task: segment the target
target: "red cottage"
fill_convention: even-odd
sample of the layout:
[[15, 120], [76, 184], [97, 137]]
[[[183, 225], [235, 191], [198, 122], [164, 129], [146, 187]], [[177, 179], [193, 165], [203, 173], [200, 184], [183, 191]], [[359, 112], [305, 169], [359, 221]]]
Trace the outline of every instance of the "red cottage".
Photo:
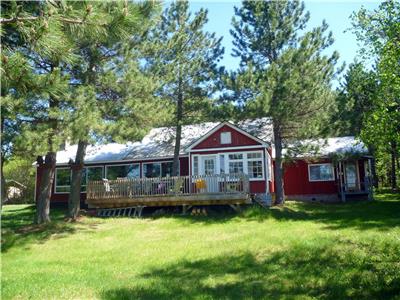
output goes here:
[[[191, 125], [183, 126], [180, 159], [180, 176], [171, 176], [174, 145], [174, 128], [154, 128], [139, 142], [120, 144], [93, 145], [88, 147], [86, 156], [81, 198], [88, 205], [95, 208], [184, 205], [182, 206], [225, 204], [234, 206], [255, 200], [268, 203], [273, 197], [274, 191], [273, 168], [274, 150], [272, 146], [272, 129], [269, 118], [243, 121], [236, 124], [228, 122]], [[310, 154], [297, 157], [290, 163], [285, 163], [284, 184], [287, 197], [293, 199], [323, 201], [343, 201], [349, 196], [358, 195], [367, 196], [369, 189], [369, 157], [364, 145], [356, 142], [353, 137], [341, 137], [318, 141], [301, 142], [319, 146], [318, 155]], [[51, 203], [67, 203], [70, 186], [70, 168], [69, 163], [75, 156], [77, 146], [68, 146], [57, 154], [57, 164]], [[42, 166], [37, 165], [37, 184], [41, 181]]]

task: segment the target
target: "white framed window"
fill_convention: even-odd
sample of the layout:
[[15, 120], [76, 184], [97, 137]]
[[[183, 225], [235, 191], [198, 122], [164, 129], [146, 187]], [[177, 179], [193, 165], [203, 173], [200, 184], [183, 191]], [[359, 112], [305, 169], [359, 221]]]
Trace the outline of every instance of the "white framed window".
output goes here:
[[[218, 174], [223, 174], [244, 173], [249, 175], [249, 179], [253, 181], [256, 180], [265, 180], [265, 168], [263, 151], [250, 151], [248, 152], [237, 152], [221, 153], [215, 154], [216, 158], [216, 170]], [[204, 174], [205, 170], [203, 165], [199, 165], [202, 160], [202, 155], [196, 155], [198, 154], [192, 156], [192, 174], [195, 175]]]
[[[143, 168], [142, 166], [143, 172], [143, 177], [149, 178], [160, 177], [167, 177], [172, 176], [173, 172], [173, 161], [167, 161], [165, 162], [155, 162], [143, 163]], [[178, 166], [178, 170], [179, 172], [179, 168]]]
[[235, 153], [233, 154], [229, 154], [228, 157], [228, 169], [230, 174], [239, 173], [244, 173], [244, 167], [243, 158], [243, 154], [241, 153]]
[[55, 193], [68, 193], [70, 192], [71, 178], [71, 171], [69, 167], [67, 168], [56, 168], [55, 173]]
[[192, 171], [193, 175], [199, 175], [199, 156], [195, 155], [197, 156], [193, 156], [193, 167], [192, 165], [193, 173]]
[[105, 173], [105, 177], [110, 180], [115, 180], [118, 178], [139, 178], [140, 176], [140, 165], [138, 164], [122, 164], [118, 165], [110, 165], [106, 166]]
[[225, 174], [225, 156], [224, 154], [220, 154], [219, 157], [220, 158], [219, 162], [219, 166], [220, 170], [219, 173], [221, 174]]
[[334, 169], [332, 164], [330, 163], [323, 163], [319, 164], [309, 164], [308, 167], [309, 180], [310, 182], [321, 181], [333, 181], [335, 180], [334, 175]]
[[104, 166], [92, 166], [90, 167], [86, 167], [83, 169], [81, 185], [81, 192], [85, 192], [86, 190], [87, 183], [90, 181], [99, 181], [103, 179]]
[[[72, 176], [71, 168], [56, 168], [55, 181], [55, 193], [70, 193], [70, 188]], [[94, 166], [92, 167], [84, 167], [82, 170], [81, 188], [81, 192], [86, 192], [86, 187], [89, 180], [102, 180], [103, 176], [103, 166]]]
[[229, 144], [233, 143], [231, 141], [231, 132], [221, 132], [220, 137], [221, 144]]
[[247, 153], [247, 166], [249, 178], [258, 178], [260, 179], [264, 177], [263, 170], [263, 156], [261, 152], [254, 152], [250, 153]]

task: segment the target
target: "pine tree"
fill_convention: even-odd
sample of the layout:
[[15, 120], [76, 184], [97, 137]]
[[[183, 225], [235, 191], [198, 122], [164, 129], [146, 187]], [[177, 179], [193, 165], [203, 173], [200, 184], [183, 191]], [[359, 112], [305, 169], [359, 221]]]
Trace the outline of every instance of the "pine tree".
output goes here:
[[[153, 97], [154, 89], [150, 80], [145, 80], [144, 75], [139, 66], [139, 48], [146, 31], [151, 24], [156, 7], [147, 2], [142, 3], [122, 2], [93, 2], [91, 9], [103, 23], [104, 30], [95, 35], [89, 30], [78, 37], [74, 40], [77, 49], [76, 53], [80, 58], [80, 62], [71, 66], [71, 72], [73, 76], [74, 85], [79, 86], [74, 110], [76, 114], [71, 121], [72, 132], [70, 139], [78, 142], [76, 157], [71, 166], [72, 174], [67, 217], [74, 219], [78, 217], [80, 206], [80, 197], [83, 165], [87, 147], [93, 136], [114, 140], [137, 139], [142, 137], [146, 129], [154, 123], [154, 111], [160, 112]], [[106, 121], [108, 126], [103, 126]], [[118, 86], [124, 86], [123, 90]]]
[[369, 110], [371, 109], [372, 103], [377, 87], [377, 81], [376, 74], [372, 71], [365, 70], [363, 64], [359, 62], [355, 62], [349, 66], [348, 70], [344, 76], [344, 80], [339, 89], [339, 92], [336, 98], [336, 103], [337, 111], [332, 111], [332, 120], [335, 125], [336, 134], [343, 135], [359, 135], [363, 127], [363, 123]]
[[[71, 34], [79, 34], [83, 26], [89, 23], [95, 31], [101, 29], [101, 24], [90, 17], [90, 6], [83, 2], [68, 3], [62, 2], [3, 2], [0, 22], [2, 26], [2, 44], [4, 48], [2, 55], [2, 84], [4, 77], [5, 86], [2, 90], [2, 100], [7, 98], [22, 99], [18, 115], [15, 110], [5, 116], [14, 115], [19, 126], [19, 135], [11, 142], [39, 155], [38, 162], [44, 169], [42, 178], [38, 190], [36, 223], [50, 222], [49, 211], [49, 205], [52, 184], [54, 177], [56, 154], [64, 137], [68, 135], [68, 122], [70, 111], [69, 85], [71, 77], [64, 71], [65, 65], [71, 65], [76, 59], [73, 50], [73, 44], [70, 38]], [[8, 63], [14, 59], [18, 61], [19, 70]], [[46, 153], [44, 161], [40, 154]]]
[[173, 175], [179, 175], [179, 155], [181, 144], [182, 125], [195, 122], [203, 117], [204, 111], [208, 111], [211, 105], [209, 98], [216, 90], [216, 80], [221, 70], [217, 66], [223, 52], [221, 45], [221, 38], [217, 39], [215, 35], [204, 31], [204, 27], [207, 22], [207, 10], [201, 8], [193, 17], [189, 11], [189, 5], [187, 1], [172, 2], [163, 14], [161, 21], [156, 29], [152, 33], [154, 45], [148, 59], [148, 69], [160, 78], [161, 86], [158, 92], [159, 96], [169, 101], [174, 108], [172, 122], [176, 128], [173, 167]]
[[235, 13], [238, 18], [233, 20], [234, 55], [240, 57], [242, 68], [235, 79], [244, 83], [248, 98], [243, 99], [246, 103], [246, 109], [257, 116], [266, 116], [271, 117], [273, 125], [273, 133], [276, 157], [275, 162], [276, 203], [284, 203], [283, 170], [282, 150], [283, 146], [300, 139], [313, 137], [320, 132], [322, 125], [328, 118], [327, 111], [333, 102], [333, 97], [330, 87], [330, 82], [335, 74], [334, 66], [338, 58], [337, 52], [330, 56], [324, 56], [321, 52], [333, 43], [332, 34], [325, 35], [328, 27], [325, 22], [320, 26], [299, 36], [306, 26], [309, 16], [305, 11], [304, 3], [297, 1], [244, 1], [241, 8], [235, 8]]

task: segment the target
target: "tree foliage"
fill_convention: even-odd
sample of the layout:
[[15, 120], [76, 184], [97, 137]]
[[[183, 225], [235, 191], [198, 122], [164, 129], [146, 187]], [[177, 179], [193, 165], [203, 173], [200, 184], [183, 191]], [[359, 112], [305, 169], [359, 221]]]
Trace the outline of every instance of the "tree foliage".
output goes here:
[[216, 38], [214, 33], [205, 32], [204, 27], [207, 22], [207, 10], [201, 9], [192, 16], [189, 10], [189, 1], [178, 1], [170, 4], [163, 13], [161, 21], [152, 33], [154, 43], [148, 58], [148, 67], [150, 71], [160, 77], [161, 85], [157, 95], [168, 101], [172, 108], [172, 118], [171, 123], [176, 126], [173, 173], [178, 175], [178, 157], [180, 149], [180, 144], [182, 125], [195, 122], [204, 118], [204, 112], [209, 111], [210, 103], [209, 97], [216, 91], [215, 81], [220, 71], [217, 65], [222, 56], [224, 50], [221, 46], [221, 38]]
[[241, 8], [235, 8], [235, 13], [238, 19], [233, 18], [234, 55], [241, 57], [242, 68], [231, 78], [231, 86], [236, 87], [235, 98], [242, 98], [246, 109], [250, 115], [272, 118], [274, 133], [274, 143], [276, 151], [275, 177], [277, 189], [276, 194], [278, 203], [283, 202], [284, 192], [283, 188], [282, 149], [283, 145], [289, 145], [292, 141], [316, 136], [321, 131], [323, 123], [328, 119], [328, 111], [333, 102], [330, 86], [331, 81], [335, 74], [335, 65], [339, 55], [335, 52], [329, 56], [321, 53], [333, 43], [332, 33], [326, 34], [328, 27], [324, 21], [321, 26], [308, 31], [304, 31], [310, 14], [305, 12], [304, 4], [297, 1], [244, 1]]
[[[391, 182], [393, 190], [397, 188], [397, 179], [396, 168], [399, 164], [400, 124], [400, 14], [400, 3], [397, 1], [384, 1], [375, 11], [368, 11], [364, 8], [357, 12], [352, 16], [354, 30], [358, 38], [363, 44], [362, 53], [372, 53], [376, 66], [376, 76], [379, 83], [371, 104], [371, 108], [367, 114], [365, 120], [360, 137], [368, 144], [373, 144], [379, 151], [390, 153], [391, 157]], [[381, 154], [380, 157], [386, 157]]]
[[372, 70], [369, 71], [364, 68], [363, 64], [359, 62], [356, 62], [350, 65], [345, 75], [336, 97], [336, 110], [332, 111], [332, 122], [334, 125], [334, 129], [331, 133], [338, 135], [352, 135], [359, 136], [364, 125], [362, 125], [366, 122], [373, 103], [378, 84], [375, 72]]

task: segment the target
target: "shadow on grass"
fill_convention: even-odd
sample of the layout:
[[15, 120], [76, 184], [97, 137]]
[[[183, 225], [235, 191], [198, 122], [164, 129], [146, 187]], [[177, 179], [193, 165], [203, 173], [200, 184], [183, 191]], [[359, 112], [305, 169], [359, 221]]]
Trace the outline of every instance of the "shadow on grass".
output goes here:
[[[237, 255], [227, 255], [194, 261], [180, 261], [175, 264], [160, 268], [155, 268], [141, 275], [139, 283], [132, 283], [131, 287], [125, 287], [104, 291], [101, 295], [102, 299], [253, 299], [302, 298], [306, 297], [328, 299], [388, 299], [395, 298], [400, 292], [400, 265], [389, 260], [383, 262], [384, 254], [380, 258], [362, 255], [385, 249], [372, 249], [365, 245], [349, 245], [345, 243], [338, 245], [337, 241], [332, 240], [327, 243], [309, 246], [302, 245], [294, 246], [285, 251], [256, 256], [250, 252]], [[141, 285], [142, 281], [150, 284]], [[394, 248], [391, 253], [396, 253]]]
[[52, 238], [62, 238], [79, 231], [94, 229], [97, 224], [84, 224], [80, 222], [72, 223], [64, 222], [65, 209], [51, 209], [51, 216], [52, 222], [47, 224], [41, 224], [39, 225], [33, 224], [35, 212], [35, 206], [18, 205], [14, 205], [10, 208], [6, 208], [2, 213], [1, 228], [2, 235], [1, 244], [1, 252], [6, 252], [14, 247], [27, 247], [31, 244], [36, 243], [43, 243]]
[[215, 224], [238, 220], [248, 220], [252, 221], [263, 222], [268, 219], [274, 219], [280, 221], [305, 221], [316, 222], [325, 224], [327, 229], [337, 230], [335, 229], [354, 228], [360, 230], [374, 229], [383, 230], [391, 229], [400, 225], [400, 194], [391, 193], [381, 194], [376, 195], [377, 200], [373, 201], [357, 201], [346, 203], [329, 204], [311, 203], [296, 202], [290, 201], [283, 207], [273, 207], [267, 210], [257, 206], [251, 206], [239, 214], [227, 210], [223, 212], [212, 212], [207, 216], [180, 216], [172, 215], [166, 217], [172, 217], [180, 220], [185, 223]]

